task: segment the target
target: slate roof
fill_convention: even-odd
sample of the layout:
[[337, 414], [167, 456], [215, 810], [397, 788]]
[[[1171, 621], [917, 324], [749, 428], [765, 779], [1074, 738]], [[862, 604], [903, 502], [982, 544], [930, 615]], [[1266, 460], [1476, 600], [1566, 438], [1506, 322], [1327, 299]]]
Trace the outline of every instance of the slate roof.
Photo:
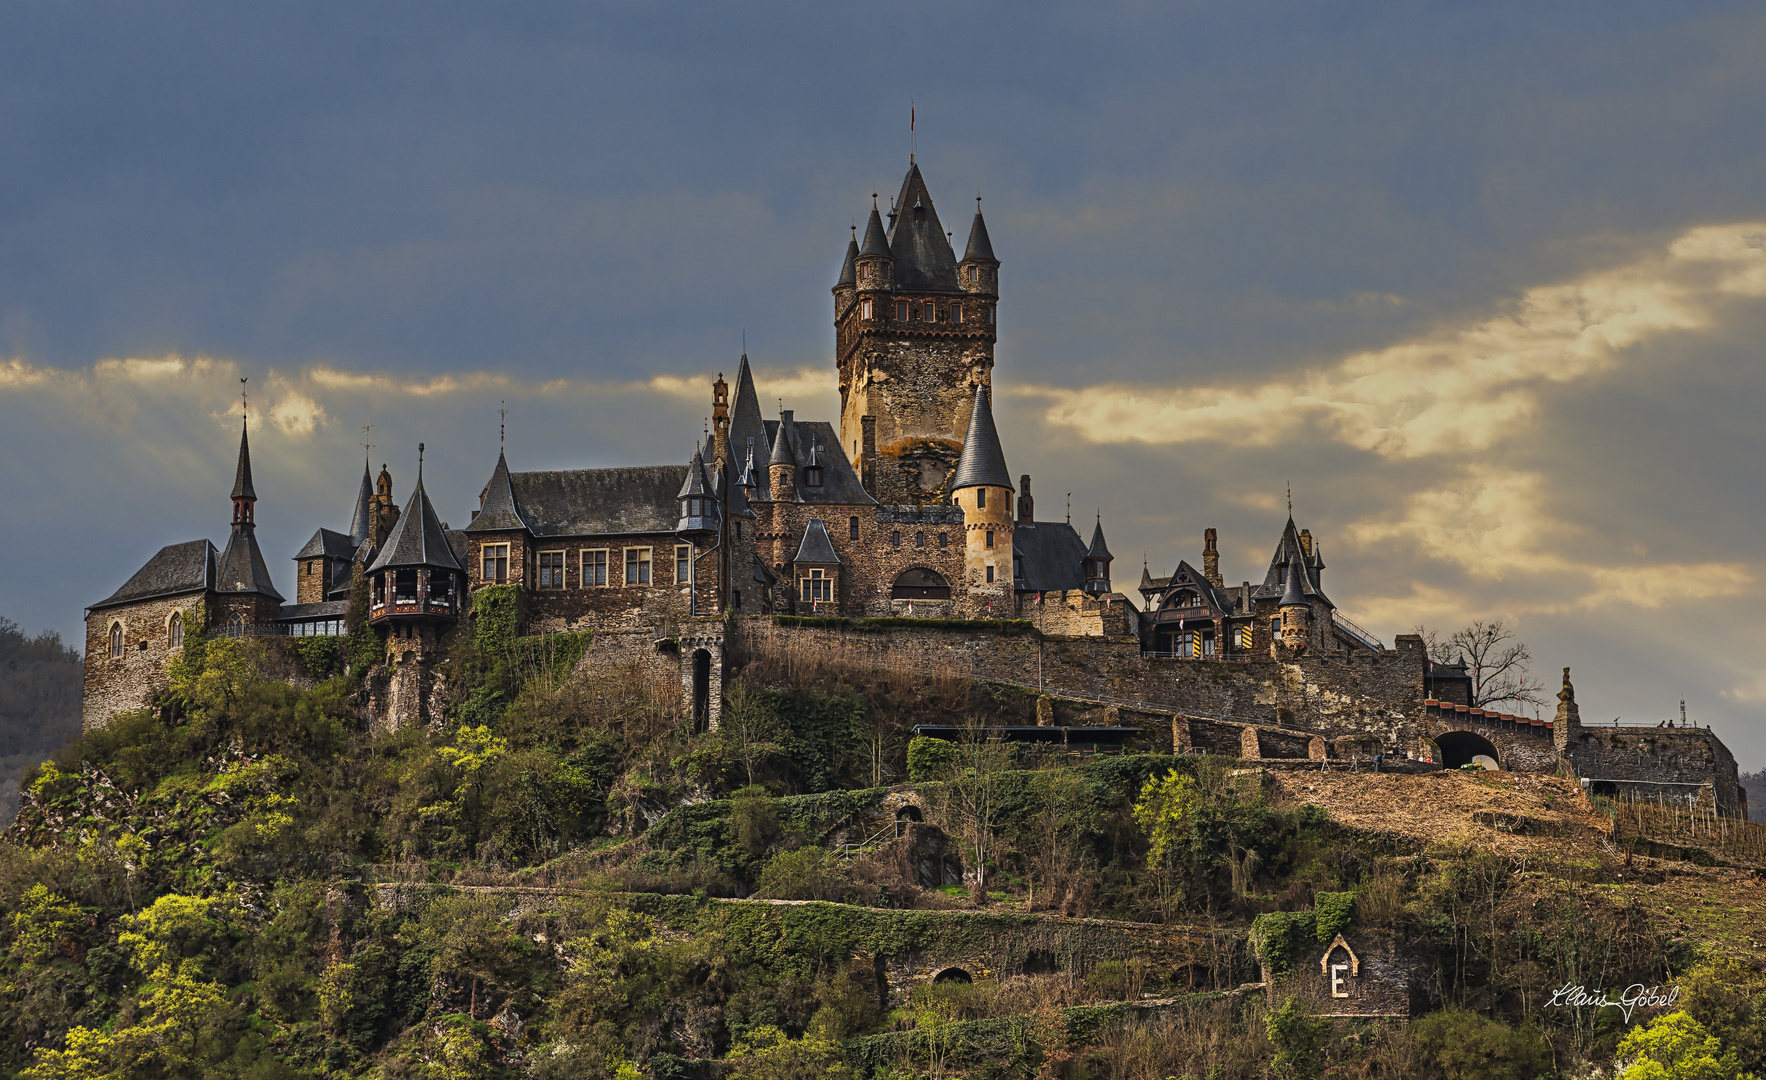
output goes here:
[[249, 454], [248, 433], [242, 418], [242, 435], [234, 488], [231, 497], [235, 499], [244, 498], [256, 501], [255, 490], [253, 486]]
[[530, 527], [522, 513], [516, 499], [504, 453], [500, 449], [498, 461], [484, 491], [480, 513], [468, 524], [466, 532], [478, 532], [526, 529]]
[[[803, 483], [800, 471], [797, 487], [798, 501], [805, 504], [875, 506], [877, 502], [864, 488], [860, 479], [840, 445], [838, 433], [831, 423], [822, 421], [794, 421], [792, 426], [796, 434], [796, 455], [799, 461], [807, 459], [812, 445], [817, 448], [817, 453], [823, 472], [823, 486], [816, 488]], [[766, 431], [769, 439], [777, 439], [778, 421], [766, 421]]]
[[910, 165], [894, 207], [889, 239], [891, 252], [895, 256], [894, 281], [898, 290], [921, 292], [963, 292], [957, 275], [956, 258], [939, 220], [930, 195], [916, 163]]
[[1304, 571], [1304, 563], [1297, 561], [1289, 565], [1280, 602], [1280, 606], [1307, 605], [1307, 597], [1301, 586], [1302, 582], [1307, 580], [1308, 576]]
[[215, 582], [216, 550], [208, 540], [203, 539], [164, 546], [110, 596], [86, 609], [92, 611], [138, 601], [211, 589]]
[[[769, 432], [774, 434], [771, 452], [768, 462], [769, 466], [776, 465], [795, 465], [798, 459], [796, 452], [797, 439], [793, 411], [786, 410], [781, 413], [781, 418], [777, 426], [768, 424]], [[783, 436], [777, 435], [782, 426]]]
[[347, 561], [352, 559], [357, 546], [350, 537], [332, 530], [320, 528], [293, 559], [300, 560], [322, 556], [327, 556]]
[[1301, 544], [1295, 522], [1289, 516], [1267, 571], [1265, 581], [1252, 592], [1253, 599], [1277, 599], [1282, 597], [1285, 591], [1283, 570], [1289, 563], [1304, 568], [1298, 575], [1301, 594], [1307, 598], [1316, 598], [1334, 607], [1319, 585], [1319, 571], [1325, 567], [1315, 547], [1315, 554], [1307, 557]]
[[283, 605], [277, 617], [277, 622], [286, 622], [348, 615], [349, 600], [339, 600], [318, 603]]
[[418, 478], [411, 497], [369, 571], [409, 567], [431, 567], [459, 571], [463, 569], [455, 555], [444, 527], [438, 518], [424, 490], [420, 465]]
[[978, 204], [963, 259], [965, 262], [979, 259], [997, 262], [992, 249], [988, 232]]
[[891, 255], [888, 238], [879, 211], [874, 202], [873, 208], [867, 224], [867, 232], [860, 255], [867, 257]]
[[1014, 485], [1007, 467], [992, 414], [988, 388], [982, 386], [977, 391], [967, 434], [951, 487], [952, 492], [969, 487], [986, 485], [1013, 489]]
[[1019, 591], [1052, 591], [1081, 589], [1084, 583], [1082, 563], [1086, 556], [1086, 543], [1067, 522], [1043, 522], [1019, 523], [1013, 533], [1015, 588]]
[[1101, 513], [1096, 521], [1092, 538], [1087, 553], [1087, 558], [1101, 560], [1113, 560], [1114, 556], [1108, 550], [1101, 524]]
[[754, 464], [755, 499], [763, 500], [768, 497], [770, 482], [766, 465], [770, 452], [770, 437], [758, 403], [758, 398], [748, 360], [744, 353], [739, 366], [732, 406], [729, 436], [732, 455], [739, 467], [745, 465], [749, 449], [753, 448]]
[[1225, 614], [1235, 614], [1236, 605], [1229, 591], [1215, 586], [1205, 576], [1186, 561], [1181, 561], [1170, 577], [1152, 578], [1143, 570], [1141, 591], [1159, 594], [1159, 601], [1153, 602], [1150, 596], [1149, 612], [1156, 612], [1162, 603], [1164, 595], [1179, 587], [1194, 588], [1205, 602], [1201, 606], [1206, 606]]
[[673, 533], [678, 520], [679, 505], [674, 496], [688, 476], [687, 464], [515, 473], [508, 474], [514, 497], [529, 530], [537, 537]]
[[706, 496], [712, 490], [704, 471], [704, 458], [697, 448], [676, 497], [677, 501], [690, 496]]
[[856, 286], [856, 268], [855, 263], [859, 253], [856, 236], [850, 240], [835, 288]]
[[349, 537], [354, 547], [358, 547], [372, 538], [374, 522], [374, 493], [369, 464], [365, 458], [363, 476], [350, 524]]
[[798, 550], [793, 561], [797, 563], [824, 564], [836, 564], [840, 563], [823, 522], [818, 518], [810, 518], [807, 523], [806, 529]]
[[255, 528], [252, 524], [241, 523], [233, 526], [226, 549], [221, 555], [216, 566], [215, 589], [219, 593], [238, 594], [260, 594], [282, 602], [284, 598], [275, 588], [268, 568], [255, 537]]

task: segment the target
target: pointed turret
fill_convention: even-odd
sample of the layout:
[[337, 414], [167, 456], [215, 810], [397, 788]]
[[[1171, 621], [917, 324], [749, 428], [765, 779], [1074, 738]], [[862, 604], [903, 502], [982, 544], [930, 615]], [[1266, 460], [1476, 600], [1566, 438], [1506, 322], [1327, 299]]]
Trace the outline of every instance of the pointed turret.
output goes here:
[[796, 434], [792, 410], [782, 410], [768, 465], [771, 498], [776, 501], [797, 502], [796, 483], [797, 460], [794, 448]]
[[1304, 579], [1305, 569], [1303, 562], [1290, 560], [1286, 571], [1284, 589], [1278, 605], [1282, 608], [1294, 607], [1307, 607], [1308, 603], [1301, 583]]
[[952, 492], [968, 487], [985, 486], [1004, 488], [1009, 492], [1012, 486], [992, 413], [989, 388], [981, 387], [976, 392], [969, 426], [951, 487]]
[[895, 281], [899, 289], [920, 292], [961, 292], [954, 252], [940, 223], [928, 189], [916, 164], [910, 164], [895, 204], [896, 218], [890, 233], [890, 249], [895, 258]]
[[996, 296], [998, 292], [997, 272], [1000, 262], [994, 255], [984, 219], [980, 209], [980, 199], [978, 195], [977, 208], [964, 256], [959, 266], [959, 275], [963, 288], [971, 293], [989, 297]]
[[264, 603], [255, 607], [248, 621], [242, 611], [236, 613], [234, 621], [268, 622], [275, 617], [283, 597], [275, 588], [266, 564], [255, 538], [255, 504], [257, 497], [253, 486], [247, 430], [243, 424], [235, 484], [232, 491], [233, 515], [228, 544], [217, 564], [215, 591], [226, 594], [247, 594], [263, 598]]
[[481, 510], [466, 527], [466, 532], [483, 532], [527, 529], [527, 523], [515, 497], [504, 452], [500, 451], [498, 461], [481, 497]]
[[[745, 353], [740, 361], [731, 404], [729, 439], [734, 460], [741, 462], [752, 459], [764, 467], [768, 451], [766, 428], [748, 358]], [[766, 471], [763, 467], [754, 472], [755, 490], [748, 493], [751, 499], [767, 498], [768, 482]]]
[[1312, 611], [1302, 586], [1306, 573], [1303, 553], [1295, 551], [1285, 569], [1285, 583], [1283, 592], [1278, 604], [1281, 622], [1280, 643], [1288, 649], [1297, 651], [1305, 648], [1308, 644]]
[[997, 262], [995, 258], [982, 212], [978, 206], [973, 221], [963, 260], [967, 262], [982, 260]]
[[374, 514], [374, 490], [369, 464], [365, 457], [363, 475], [349, 529], [349, 537], [353, 546], [359, 548], [372, 539]]
[[859, 254], [859, 249], [855, 229], [853, 236], [849, 239], [849, 243], [835, 288], [837, 292], [842, 289], [849, 289], [856, 288], [857, 280], [856, 264]]
[[855, 264], [858, 257], [870, 258], [879, 257], [893, 259], [886, 230], [875, 201], [868, 220], [866, 236], [861, 249], [855, 259]]
[[445, 531], [424, 490], [421, 459], [424, 448], [420, 443], [420, 466], [414, 490], [392, 532], [387, 539], [370, 570], [377, 571], [410, 567], [429, 567], [457, 571], [461, 568], [447, 541]]
[[717, 530], [717, 503], [711, 496], [714, 489], [707, 475], [702, 454], [696, 450], [677, 496], [681, 508], [676, 530], [681, 533], [709, 533]]
[[1084, 592], [1096, 594], [1110, 592], [1110, 566], [1114, 556], [1109, 552], [1102, 528], [1100, 511], [1094, 526], [1094, 532], [1084, 562]]
[[378, 625], [392, 619], [406, 641], [421, 640], [420, 653], [424, 653], [434, 644], [438, 626], [456, 618], [467, 579], [448, 542], [447, 535], [424, 490], [422, 458], [424, 446], [420, 442], [417, 480], [410, 499], [369, 570], [371, 589], [370, 623]]

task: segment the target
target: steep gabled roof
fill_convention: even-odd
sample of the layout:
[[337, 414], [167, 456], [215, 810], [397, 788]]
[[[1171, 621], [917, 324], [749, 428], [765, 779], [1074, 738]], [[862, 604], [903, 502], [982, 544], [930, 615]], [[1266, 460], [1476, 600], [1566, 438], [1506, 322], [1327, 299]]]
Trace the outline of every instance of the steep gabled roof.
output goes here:
[[956, 270], [956, 258], [939, 220], [927, 187], [916, 164], [910, 164], [895, 205], [895, 218], [889, 235], [890, 249], [895, 258], [894, 279], [897, 288], [905, 291], [962, 292]]
[[976, 393], [969, 426], [951, 488], [952, 492], [972, 486], [989, 486], [1014, 488], [1003, 454], [991, 409], [989, 389], [981, 386]]
[[327, 556], [348, 561], [353, 557], [356, 546], [349, 536], [321, 527], [293, 559], [300, 560], [322, 556]]
[[458, 571], [462, 569], [447, 535], [424, 490], [420, 465], [417, 482], [411, 497], [370, 570], [374, 571], [412, 567], [430, 567]]
[[696, 448], [694, 455], [677, 495], [677, 500], [692, 496], [708, 496], [712, 489], [705, 472], [703, 454]]
[[[872, 506], [877, 505], [876, 500], [868, 493], [839, 443], [838, 435], [831, 422], [794, 420], [791, 426], [796, 435], [794, 457], [803, 461], [814, 451], [823, 470], [823, 483], [821, 487], [811, 487], [800, 481], [797, 487], [797, 500], [807, 504]], [[776, 444], [780, 425], [778, 421], [767, 421], [766, 427], [769, 440]], [[757, 472], [757, 480], [765, 478], [765, 470]]]
[[1304, 597], [1318, 599], [1335, 607], [1319, 586], [1318, 573], [1323, 561], [1306, 555], [1294, 519], [1290, 516], [1286, 522], [1282, 534], [1267, 570], [1265, 581], [1253, 591], [1253, 599], [1279, 599], [1285, 594], [1288, 566], [1298, 568], [1299, 588]]
[[486, 487], [481, 512], [467, 525], [466, 532], [521, 530], [529, 527], [514, 493], [504, 453], [500, 449], [498, 462]]
[[687, 464], [515, 473], [510, 474], [511, 487], [531, 533], [537, 537], [619, 535], [675, 532], [680, 508], [675, 496], [687, 478]]
[[1225, 614], [1234, 613], [1235, 605], [1227, 590], [1215, 587], [1203, 574], [1186, 561], [1180, 561], [1173, 574], [1166, 578], [1150, 579], [1143, 573], [1143, 582], [1151, 581], [1160, 595], [1156, 606], [1148, 610], [1156, 611], [1163, 606], [1167, 596], [1179, 589], [1194, 589], [1205, 606]]
[[1087, 549], [1084, 541], [1068, 522], [1038, 522], [1022, 524], [1014, 529], [1012, 538], [1014, 562], [1015, 588], [1020, 591], [1046, 591], [1079, 590], [1084, 585], [1083, 563]]
[[86, 609], [92, 611], [138, 601], [211, 589], [215, 583], [216, 550], [208, 540], [202, 539], [164, 546], [120, 587], [108, 597]]
[[812, 517], [807, 523], [806, 529], [798, 550], [793, 561], [797, 563], [824, 564], [838, 564], [840, 561], [832, 545], [831, 540], [821, 519]]
[[744, 354], [739, 365], [731, 411], [729, 435], [732, 456], [738, 464], [746, 464], [749, 448], [753, 449], [755, 466], [755, 499], [764, 501], [768, 496], [770, 481], [766, 467], [771, 448], [766, 424], [760, 409], [754, 381], [746, 354]]

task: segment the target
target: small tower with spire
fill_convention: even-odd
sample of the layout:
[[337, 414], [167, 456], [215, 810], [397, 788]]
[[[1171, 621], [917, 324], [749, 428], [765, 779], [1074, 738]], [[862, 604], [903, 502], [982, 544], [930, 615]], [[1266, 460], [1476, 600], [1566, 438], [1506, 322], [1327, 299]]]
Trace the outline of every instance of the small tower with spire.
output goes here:
[[220, 622], [224, 632], [232, 636], [245, 636], [256, 632], [256, 627], [273, 622], [279, 614], [284, 598], [275, 588], [255, 536], [255, 493], [249, 447], [248, 421], [242, 417], [242, 429], [235, 481], [231, 494], [232, 518], [228, 544], [216, 565], [215, 588], [222, 602]]
[[1312, 608], [1300, 585], [1307, 570], [1302, 556], [1292, 557], [1286, 567], [1284, 587], [1278, 608], [1281, 625], [1281, 645], [1289, 651], [1296, 652], [1304, 650], [1308, 644], [1312, 618]]
[[1014, 576], [1013, 542], [1014, 524], [1012, 508], [1013, 484], [1005, 461], [991, 409], [989, 391], [982, 387], [975, 395], [968, 429], [951, 487], [951, 501], [964, 511], [965, 553], [965, 582], [972, 604], [979, 610], [990, 603], [998, 618], [1012, 611]]
[[994, 255], [981, 207], [981, 198], [979, 194], [976, 198], [976, 210], [963, 259], [958, 265], [959, 279], [964, 289], [972, 295], [985, 300], [997, 300], [998, 292], [997, 271], [1001, 263]]
[[1084, 562], [1084, 577], [1083, 590], [1088, 594], [1097, 596], [1111, 593], [1110, 566], [1114, 557], [1108, 550], [1101, 524], [1101, 510], [1095, 522], [1094, 531]]
[[793, 410], [781, 410], [778, 428], [768, 463], [771, 499], [778, 502], [797, 502], [796, 476], [798, 463], [793, 446], [796, 436]]
[[443, 528], [424, 490], [422, 458], [424, 446], [420, 444], [417, 480], [411, 496], [369, 570], [371, 625], [388, 627], [394, 639], [418, 640], [433, 646], [436, 633], [459, 617], [466, 586], [466, 575], [452, 551]]

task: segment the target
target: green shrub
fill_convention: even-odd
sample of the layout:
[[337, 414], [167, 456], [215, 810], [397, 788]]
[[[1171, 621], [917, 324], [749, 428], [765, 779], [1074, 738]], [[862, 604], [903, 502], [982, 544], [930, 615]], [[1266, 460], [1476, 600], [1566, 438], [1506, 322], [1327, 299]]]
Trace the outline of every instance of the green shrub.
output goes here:
[[957, 748], [946, 740], [918, 735], [910, 741], [907, 753], [908, 776], [911, 781], [921, 782], [940, 778], [947, 769], [954, 764], [958, 757]]
[[1515, 1030], [1479, 1014], [1459, 1009], [1446, 1009], [1413, 1022], [1409, 1032], [1414, 1047], [1430, 1067], [1428, 1074], [1441, 1080], [1529, 1080], [1552, 1073], [1553, 1061], [1550, 1047], [1537, 1029], [1527, 1025]]
[[846, 900], [853, 890], [852, 879], [843, 863], [825, 849], [817, 847], [806, 847], [780, 853], [770, 860], [760, 875], [756, 895], [769, 899], [840, 901]]
[[1333, 940], [1338, 934], [1347, 930], [1351, 924], [1356, 893], [1350, 892], [1319, 892], [1315, 896], [1316, 941], [1323, 943]]
[[1266, 1031], [1276, 1051], [1272, 1065], [1276, 1074], [1286, 1080], [1309, 1080], [1318, 1076], [1323, 1066], [1322, 1052], [1330, 1030], [1330, 1021], [1311, 1017], [1297, 998], [1290, 998], [1265, 1018]]

